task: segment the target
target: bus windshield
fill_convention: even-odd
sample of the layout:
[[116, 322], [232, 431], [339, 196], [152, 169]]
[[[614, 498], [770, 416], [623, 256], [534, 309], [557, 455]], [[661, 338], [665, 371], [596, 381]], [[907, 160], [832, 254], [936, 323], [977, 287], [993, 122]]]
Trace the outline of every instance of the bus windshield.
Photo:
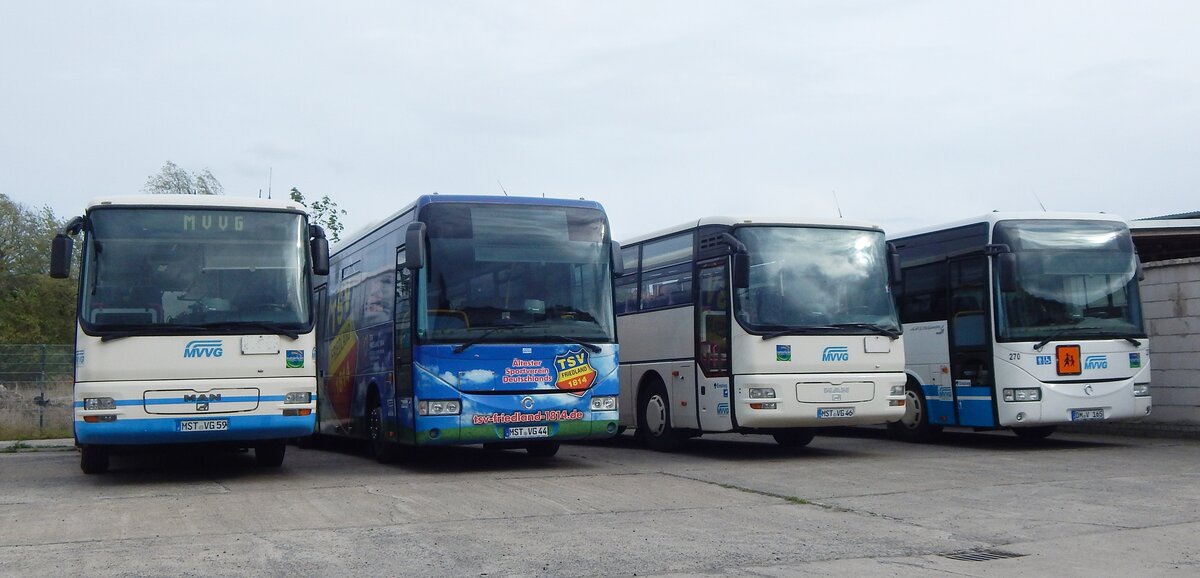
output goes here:
[[417, 333], [421, 341], [432, 343], [543, 342], [576, 341], [614, 343], [609, 233], [605, 215], [600, 210], [570, 207], [445, 203], [431, 203], [422, 211], [421, 220], [427, 224], [429, 247], [428, 267], [422, 271], [418, 305]]
[[293, 212], [188, 208], [103, 208], [90, 212], [84, 255], [79, 320], [89, 334], [123, 333], [188, 334], [207, 331], [302, 332], [311, 328], [307, 266], [307, 232], [303, 214]]
[[784, 331], [816, 327], [856, 332], [870, 332], [868, 325], [898, 332], [899, 324], [888, 284], [884, 233], [879, 231], [835, 228], [754, 226], [737, 228], [734, 235], [747, 246], [751, 263], [748, 287], [736, 291], [735, 315], [746, 330], [758, 332]]
[[[1014, 255], [997, 263], [996, 292], [1001, 297], [996, 304], [998, 338], [1002, 341], [1027, 341], [1047, 338], [1128, 337], [1145, 337], [1136, 274], [1136, 258], [1127, 226], [1118, 222], [1059, 220], [1015, 220], [998, 222], [995, 227], [994, 242], [1008, 245]], [[1007, 276], [1012, 282], [1001, 282], [1002, 276]]]

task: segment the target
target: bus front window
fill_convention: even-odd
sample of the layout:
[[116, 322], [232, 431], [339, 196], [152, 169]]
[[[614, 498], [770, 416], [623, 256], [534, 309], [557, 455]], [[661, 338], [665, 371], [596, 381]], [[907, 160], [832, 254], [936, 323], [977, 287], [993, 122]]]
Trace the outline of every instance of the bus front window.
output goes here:
[[[1086, 337], [1090, 335], [1145, 337], [1136, 274], [1136, 259], [1130, 235], [1123, 223], [1058, 220], [1002, 221], [995, 226], [994, 243], [1007, 244], [1014, 255], [997, 263], [996, 292], [1002, 297], [996, 302], [998, 338], [1002, 341], [1024, 341], [1057, 338]], [[1002, 282], [1004, 276], [1014, 282]]]
[[195, 333], [197, 328], [232, 329], [239, 325], [269, 324], [291, 331], [305, 331], [311, 325], [308, 298], [306, 231], [303, 217], [299, 213], [185, 208], [96, 209], [90, 216], [84, 255], [80, 321], [87, 333]]
[[423, 311], [417, 315], [417, 333], [424, 341], [434, 343], [459, 343], [470, 340], [482, 342], [579, 340], [610, 343], [614, 341], [611, 269], [607, 222], [601, 210], [539, 206], [433, 203], [422, 211], [421, 220], [427, 224], [429, 243], [428, 267], [420, 274]]
[[850, 331], [867, 331], [862, 326], [875, 326], [898, 332], [899, 325], [888, 285], [884, 234], [878, 231], [834, 228], [749, 226], [736, 229], [736, 235], [747, 247], [751, 260], [749, 286], [736, 291], [736, 318], [749, 331], [762, 332], [784, 331], [809, 327], [838, 327]]

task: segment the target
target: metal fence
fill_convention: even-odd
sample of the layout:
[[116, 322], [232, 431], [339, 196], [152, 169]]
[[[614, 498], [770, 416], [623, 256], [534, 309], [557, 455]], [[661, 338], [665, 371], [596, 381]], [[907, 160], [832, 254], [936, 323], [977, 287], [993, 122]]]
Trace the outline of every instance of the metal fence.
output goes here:
[[72, 345], [0, 345], [0, 440], [72, 436], [72, 396], [74, 351]]

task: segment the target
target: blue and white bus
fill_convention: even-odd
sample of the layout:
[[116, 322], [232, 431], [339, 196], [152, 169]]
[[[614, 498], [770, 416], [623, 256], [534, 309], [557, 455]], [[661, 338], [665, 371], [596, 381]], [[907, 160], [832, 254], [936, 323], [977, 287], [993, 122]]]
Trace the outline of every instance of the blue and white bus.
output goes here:
[[618, 423], [617, 348], [612, 296], [614, 270], [620, 270], [606, 215], [596, 202], [508, 197], [428, 195], [340, 244], [332, 252], [329, 276], [317, 279], [316, 299], [322, 322], [318, 349], [319, 379], [318, 434], [363, 439], [381, 462], [394, 459], [401, 447], [470, 444], [526, 448], [530, 454], [548, 456], [557, 452], [561, 441], [615, 436]]
[[1140, 265], [1129, 230], [1123, 219], [1103, 214], [993, 212], [985, 216], [903, 234], [891, 239], [900, 254], [904, 281], [898, 297], [906, 336], [907, 400], [905, 418], [889, 426], [895, 436], [926, 441], [946, 426], [963, 426], [982, 430], [1009, 428], [1022, 438], [1044, 438], [1060, 424], [1137, 418], [1151, 413], [1149, 343], [1144, 327], [1139, 292]]
[[199, 195], [144, 195], [97, 199], [53, 241], [51, 275], [62, 279], [71, 273], [72, 235], [83, 235], [77, 315], [74, 402], [74, 432], [85, 474], [106, 472], [113, 447], [219, 442], [254, 448], [257, 461], [278, 467], [284, 458], [285, 439], [312, 434], [315, 423], [316, 370], [313, 355], [316, 343], [310, 303], [312, 272], [326, 271], [329, 250], [321, 228], [309, 224], [303, 207], [289, 202]]

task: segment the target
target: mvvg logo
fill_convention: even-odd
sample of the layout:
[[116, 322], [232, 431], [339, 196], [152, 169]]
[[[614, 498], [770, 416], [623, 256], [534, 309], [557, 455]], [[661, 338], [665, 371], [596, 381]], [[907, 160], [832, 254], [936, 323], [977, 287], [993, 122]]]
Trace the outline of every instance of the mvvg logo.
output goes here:
[[194, 340], [187, 343], [184, 350], [184, 358], [220, 357], [223, 355], [222, 340]]
[[831, 346], [824, 348], [821, 361], [826, 362], [835, 361], [845, 362], [849, 360], [848, 346]]
[[1090, 355], [1084, 358], [1084, 369], [1107, 369], [1108, 365], [1107, 360], [1105, 355]]

